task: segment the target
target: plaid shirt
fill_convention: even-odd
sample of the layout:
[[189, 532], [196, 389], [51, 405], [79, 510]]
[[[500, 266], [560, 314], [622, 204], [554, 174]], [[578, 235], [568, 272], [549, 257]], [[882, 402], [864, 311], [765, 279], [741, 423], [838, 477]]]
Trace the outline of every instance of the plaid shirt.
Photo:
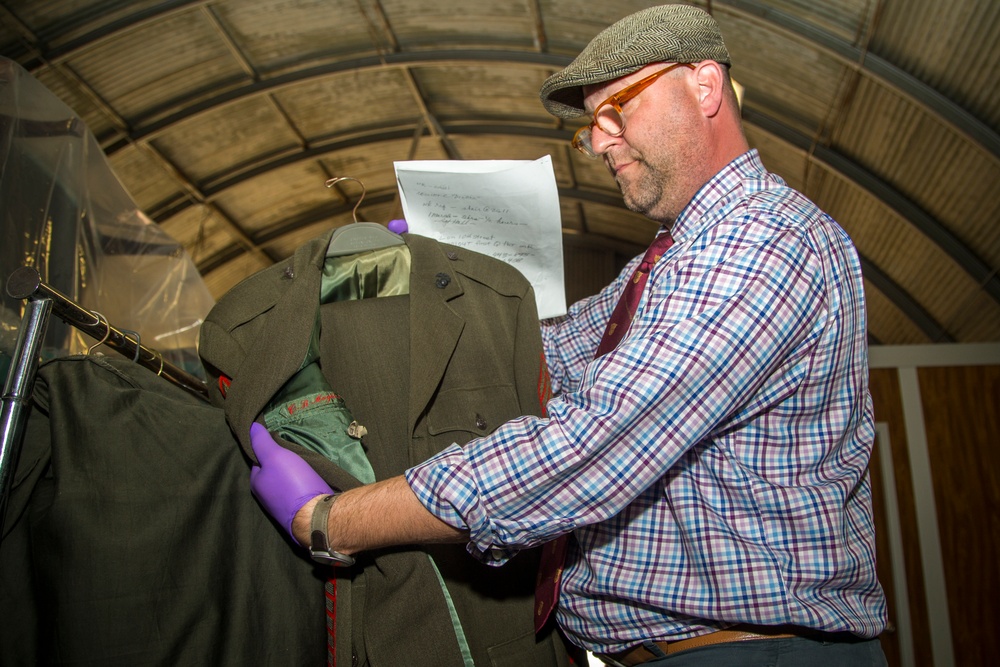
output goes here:
[[573, 305], [566, 320], [543, 330], [554, 390], [546, 418], [523, 417], [462, 448], [454, 446], [406, 474], [412, 489], [428, 509], [450, 525], [471, 530], [469, 550], [485, 561], [500, 564], [519, 550], [573, 531], [557, 612], [558, 622], [574, 643], [596, 652], [619, 651], [646, 639], [679, 640], [736, 623], [787, 624], [875, 637], [886, 624], [885, 598], [876, 577], [870, 482], [866, 471], [874, 436], [867, 363], [866, 320], [860, 265], [850, 238], [831, 218], [764, 168], [754, 150], [733, 161], [700, 190], [673, 226], [675, 244], [654, 267], [628, 334], [615, 350], [594, 361], [593, 356], [618, 297], [638, 258], [602, 293]]

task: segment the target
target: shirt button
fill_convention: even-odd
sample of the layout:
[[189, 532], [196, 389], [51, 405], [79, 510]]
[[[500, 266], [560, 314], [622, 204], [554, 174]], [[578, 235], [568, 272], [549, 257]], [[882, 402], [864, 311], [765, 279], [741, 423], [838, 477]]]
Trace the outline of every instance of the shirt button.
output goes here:
[[487, 426], [487, 422], [482, 415], [477, 413], [476, 418], [476, 427], [481, 430], [485, 430]]
[[450, 284], [450, 276], [446, 273], [443, 272], [436, 274], [435, 287], [442, 289], [446, 287]]

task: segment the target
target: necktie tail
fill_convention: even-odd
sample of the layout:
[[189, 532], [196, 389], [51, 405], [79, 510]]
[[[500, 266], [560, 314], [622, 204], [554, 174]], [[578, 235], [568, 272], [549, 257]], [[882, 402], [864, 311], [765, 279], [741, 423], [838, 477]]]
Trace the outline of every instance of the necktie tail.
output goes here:
[[[630, 326], [652, 267], [666, 252], [673, 243], [670, 232], [662, 232], [652, 243], [646, 251], [640, 264], [617, 302], [595, 356], [599, 358], [617, 347]], [[561, 581], [569, 539], [572, 533], [567, 533], [544, 545], [540, 561], [535, 600], [535, 633], [541, 631], [557, 605]]]

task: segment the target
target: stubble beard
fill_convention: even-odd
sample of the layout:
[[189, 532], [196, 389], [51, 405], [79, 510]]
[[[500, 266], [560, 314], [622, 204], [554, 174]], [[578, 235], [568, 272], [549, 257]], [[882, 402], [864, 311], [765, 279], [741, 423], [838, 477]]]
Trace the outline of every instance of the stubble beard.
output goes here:
[[623, 201], [628, 209], [657, 221], [662, 221], [662, 208], [668, 177], [657, 168], [642, 158], [636, 157], [627, 174], [623, 174], [616, 177], [616, 181], [623, 196]]
[[658, 194], [659, 184], [650, 177], [648, 165], [638, 161], [633, 164], [632, 171], [642, 170], [642, 174], [632, 174], [637, 177], [621, 177], [617, 179], [618, 185], [623, 197], [624, 203], [629, 210], [640, 214], [647, 215], [658, 200]]

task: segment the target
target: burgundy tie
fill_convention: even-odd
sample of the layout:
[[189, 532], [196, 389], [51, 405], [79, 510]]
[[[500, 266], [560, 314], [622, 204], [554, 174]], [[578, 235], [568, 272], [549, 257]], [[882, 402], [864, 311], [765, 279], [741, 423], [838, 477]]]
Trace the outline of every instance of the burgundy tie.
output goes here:
[[[604, 335], [594, 357], [599, 358], [616, 347], [628, 329], [633, 318], [651, 269], [673, 243], [670, 233], [664, 232], [657, 236], [647, 250], [632, 277], [627, 283], [611, 316]], [[560, 584], [571, 532], [543, 545], [536, 586], [535, 607], [535, 632], [541, 632], [557, 603]]]
[[656, 237], [645, 253], [640, 264], [631, 278], [627, 283], [611, 316], [604, 336], [599, 345], [595, 358], [600, 357], [615, 348], [624, 336], [630, 325], [633, 318], [651, 269], [674, 242], [669, 232], [664, 232]]

